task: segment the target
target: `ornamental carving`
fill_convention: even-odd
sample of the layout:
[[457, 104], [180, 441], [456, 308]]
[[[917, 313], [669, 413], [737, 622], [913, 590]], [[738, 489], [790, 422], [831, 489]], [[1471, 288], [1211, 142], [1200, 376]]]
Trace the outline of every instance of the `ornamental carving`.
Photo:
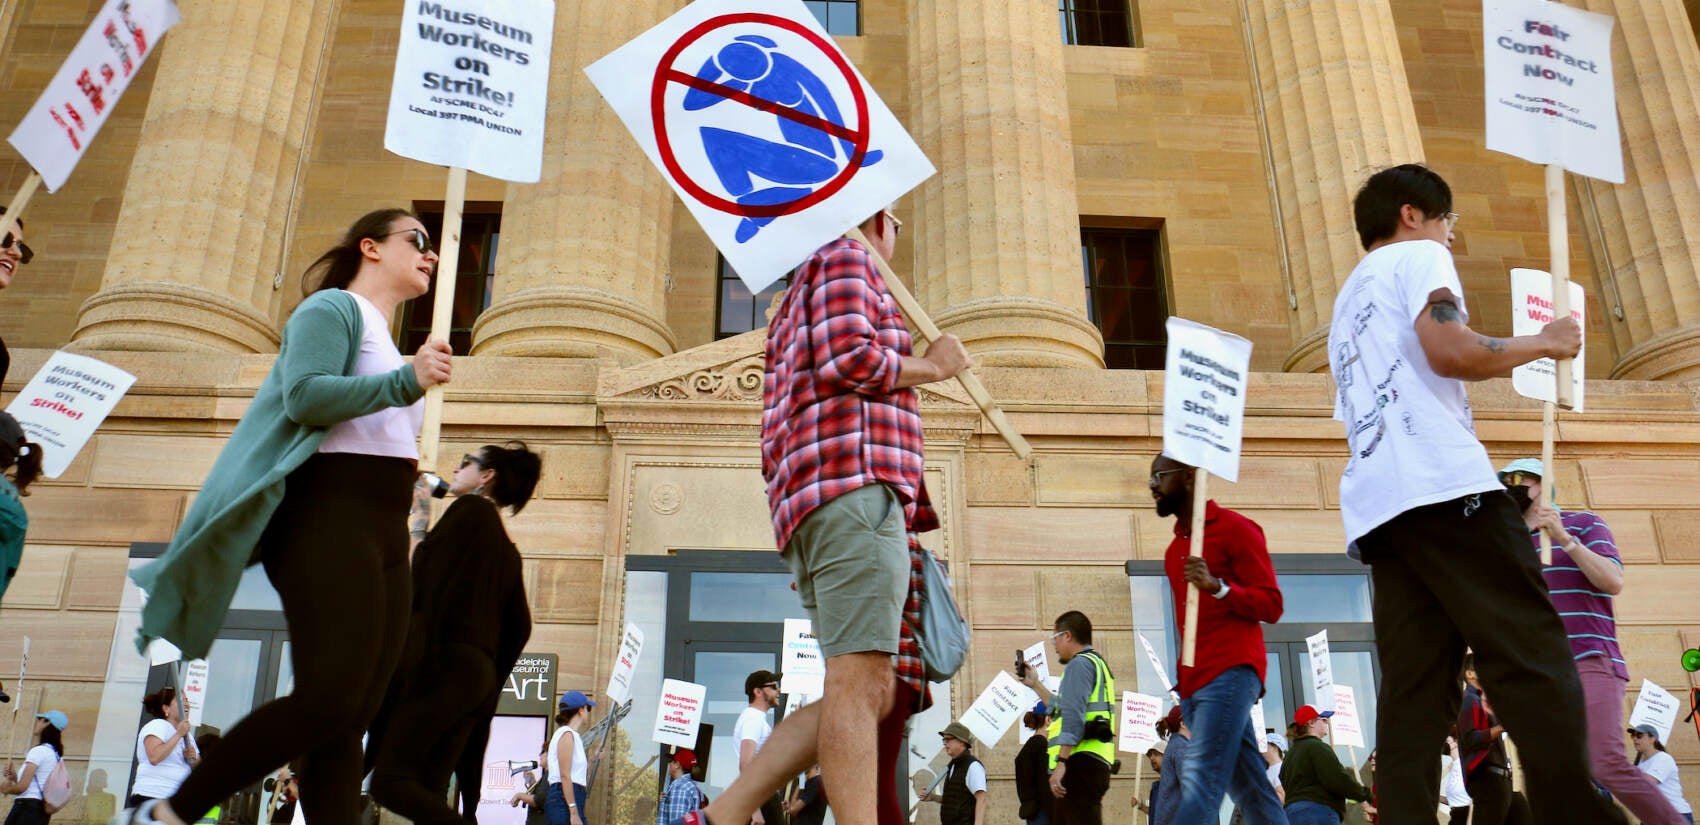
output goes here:
[[707, 399], [733, 401], [759, 400], [762, 395], [764, 368], [762, 360], [757, 357], [718, 367], [700, 370], [646, 387], [639, 392], [640, 397], [667, 400]]

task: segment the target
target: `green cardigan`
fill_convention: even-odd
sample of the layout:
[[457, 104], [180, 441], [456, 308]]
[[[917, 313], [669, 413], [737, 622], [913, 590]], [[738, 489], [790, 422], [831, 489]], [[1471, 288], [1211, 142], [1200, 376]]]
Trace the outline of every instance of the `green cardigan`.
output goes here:
[[321, 290], [298, 305], [284, 328], [277, 359], [214, 465], [165, 554], [130, 575], [148, 596], [142, 611], [138, 647], [144, 651], [153, 638], [165, 638], [180, 648], [186, 661], [205, 657], [222, 626], [244, 568], [257, 561], [259, 539], [284, 495], [286, 477], [316, 452], [331, 425], [387, 408], [412, 404], [424, 395], [409, 364], [387, 374], [353, 376], [363, 334], [362, 314], [353, 295], [341, 290]]
[[28, 517], [21, 503], [18, 490], [10, 479], [0, 475], [0, 599], [4, 596], [21, 563], [28, 523]]

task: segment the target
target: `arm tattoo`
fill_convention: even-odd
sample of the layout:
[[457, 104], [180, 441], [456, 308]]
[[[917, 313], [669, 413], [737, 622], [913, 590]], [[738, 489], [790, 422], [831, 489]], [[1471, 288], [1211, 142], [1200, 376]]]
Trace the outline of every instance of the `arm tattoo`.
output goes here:
[[1462, 322], [1462, 315], [1455, 302], [1447, 300], [1431, 301], [1429, 305], [1431, 316], [1436, 323], [1442, 324], [1458, 322]]
[[1478, 335], [1477, 344], [1490, 352], [1498, 353], [1503, 352], [1506, 348], [1505, 342], [1501, 339]]

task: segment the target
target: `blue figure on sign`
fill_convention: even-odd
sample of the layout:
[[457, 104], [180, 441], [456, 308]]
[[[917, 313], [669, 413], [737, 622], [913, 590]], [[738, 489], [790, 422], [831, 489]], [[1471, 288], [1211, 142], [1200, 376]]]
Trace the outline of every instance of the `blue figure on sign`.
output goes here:
[[[783, 143], [715, 127], [700, 127], [705, 152], [721, 184], [742, 205], [773, 205], [794, 201], [812, 193], [815, 186], [832, 179], [855, 152], [852, 140], [836, 138], [820, 129], [776, 114]], [[777, 42], [757, 34], [737, 36], [704, 63], [695, 77], [741, 91], [762, 100], [844, 128], [843, 117], [825, 84], [803, 64], [779, 51]], [[702, 110], [728, 101], [724, 95], [693, 88], [685, 94], [683, 105], [686, 111]], [[739, 243], [747, 242], [774, 218], [770, 217], [745, 217], [734, 234]], [[881, 151], [867, 151], [860, 166], [870, 166], [884, 157]]]

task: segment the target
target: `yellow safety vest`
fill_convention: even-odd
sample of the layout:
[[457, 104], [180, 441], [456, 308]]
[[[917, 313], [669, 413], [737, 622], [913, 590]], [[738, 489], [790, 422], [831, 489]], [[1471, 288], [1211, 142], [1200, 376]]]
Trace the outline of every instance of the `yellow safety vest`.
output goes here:
[[[1102, 719], [1108, 722], [1113, 733], [1115, 729], [1114, 677], [1104, 660], [1092, 649], [1078, 654], [1087, 657], [1094, 663], [1096, 675], [1095, 684], [1085, 706], [1084, 721]], [[1114, 764], [1117, 745], [1115, 741], [1104, 742], [1083, 737], [1073, 748], [1073, 753], [1086, 753], [1094, 755], [1108, 764]], [[1050, 769], [1056, 769], [1061, 745], [1056, 742], [1062, 730], [1060, 706], [1053, 709], [1048, 734], [1051, 744], [1048, 751]], [[1067, 674], [1065, 669], [1064, 684], [1059, 685], [1058, 694], [1066, 687]]]

